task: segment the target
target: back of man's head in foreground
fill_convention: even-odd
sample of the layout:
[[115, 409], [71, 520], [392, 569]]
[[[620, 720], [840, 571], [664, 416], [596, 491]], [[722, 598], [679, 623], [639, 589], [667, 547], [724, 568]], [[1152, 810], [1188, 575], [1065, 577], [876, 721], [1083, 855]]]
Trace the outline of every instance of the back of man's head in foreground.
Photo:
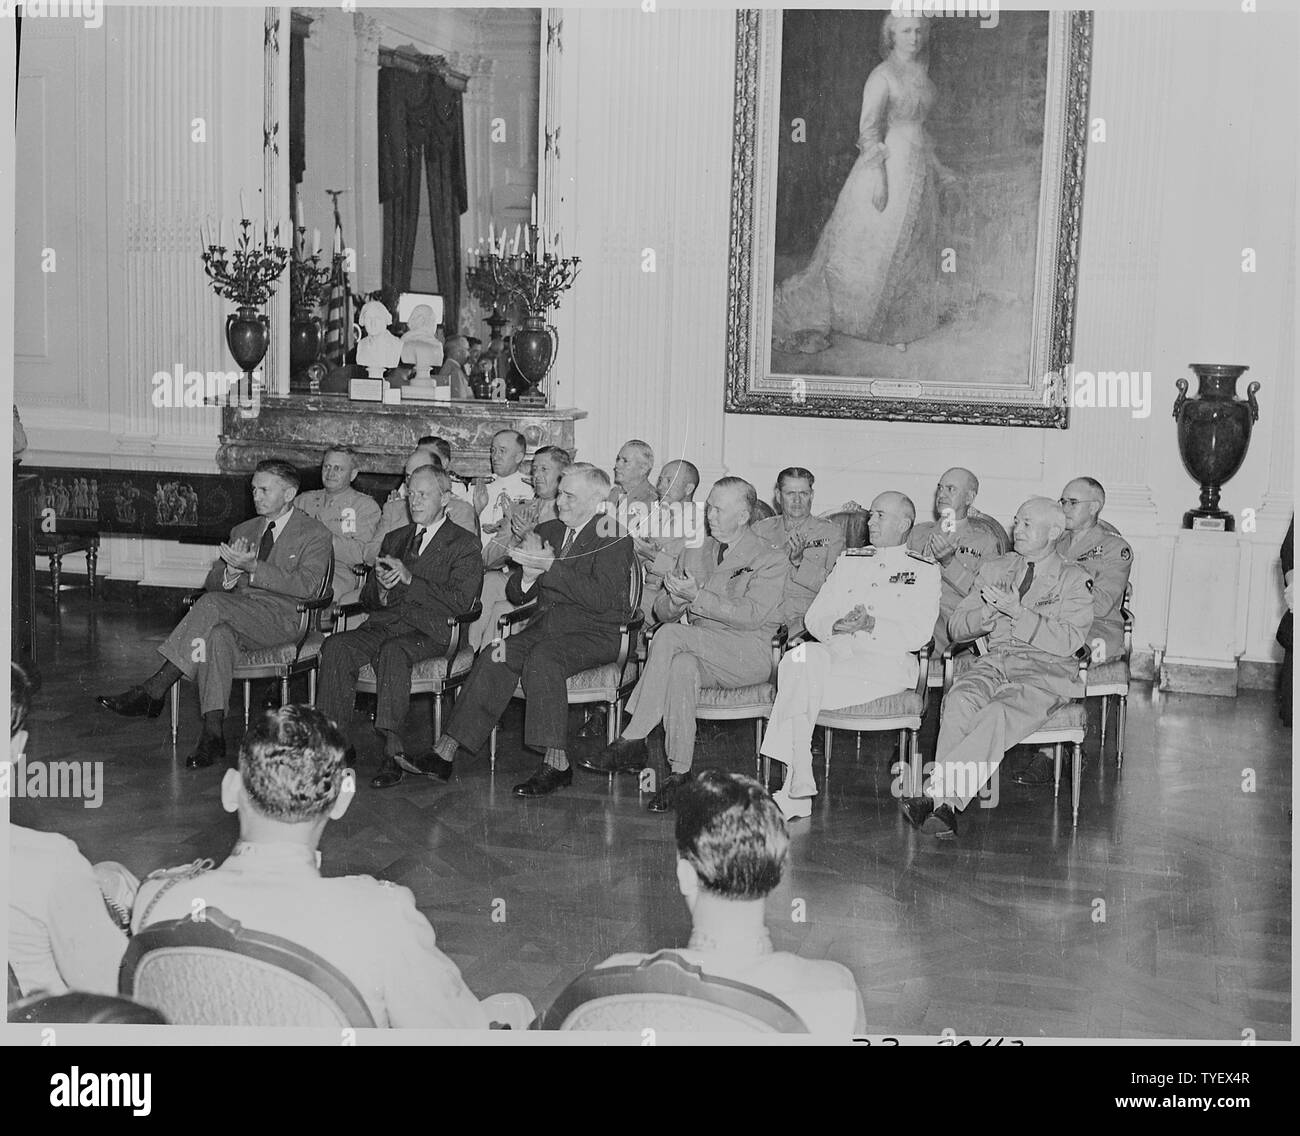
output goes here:
[[682, 785], [675, 800], [678, 859], [693, 869], [702, 891], [715, 897], [736, 900], [762, 900], [780, 883], [790, 842], [778, 807], [758, 781], [739, 774], [708, 770]]

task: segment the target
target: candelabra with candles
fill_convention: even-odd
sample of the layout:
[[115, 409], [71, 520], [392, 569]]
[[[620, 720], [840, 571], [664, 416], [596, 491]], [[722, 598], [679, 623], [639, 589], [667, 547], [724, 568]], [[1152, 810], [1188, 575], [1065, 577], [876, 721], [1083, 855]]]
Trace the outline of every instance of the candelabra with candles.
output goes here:
[[500, 378], [500, 362], [505, 353], [502, 334], [512, 304], [518, 304], [523, 313], [522, 326], [514, 331], [510, 339], [509, 360], [530, 385], [520, 396], [520, 402], [545, 403], [547, 397], [539, 388], [553, 365], [558, 348], [558, 332], [545, 319], [576, 279], [581, 262], [579, 257], [563, 258], [559, 234], [548, 234], [545, 226], [538, 226], [534, 194], [529, 226], [517, 225], [512, 243], [504, 229], [498, 237], [494, 224], [478, 249], [468, 249], [467, 283], [472, 294], [491, 312], [486, 321], [491, 329], [491, 338], [485, 353]]

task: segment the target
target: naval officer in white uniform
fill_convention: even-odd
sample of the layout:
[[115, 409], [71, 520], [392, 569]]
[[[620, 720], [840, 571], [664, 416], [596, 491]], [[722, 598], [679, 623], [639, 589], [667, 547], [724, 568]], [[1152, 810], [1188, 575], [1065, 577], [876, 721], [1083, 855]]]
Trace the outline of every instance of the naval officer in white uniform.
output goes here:
[[906, 546], [916, 516], [913, 502], [901, 493], [885, 492], [872, 501], [868, 522], [872, 547], [848, 550], [840, 557], [804, 617], [805, 628], [820, 641], [798, 645], [780, 663], [776, 701], [760, 752], [786, 765], [785, 784], [773, 797], [787, 820], [811, 815], [811, 799], [817, 792], [812, 769], [811, 738], [819, 711], [861, 704], [911, 688], [917, 682], [917, 661], [911, 654], [931, 639], [939, 608], [942, 576], [937, 563]]

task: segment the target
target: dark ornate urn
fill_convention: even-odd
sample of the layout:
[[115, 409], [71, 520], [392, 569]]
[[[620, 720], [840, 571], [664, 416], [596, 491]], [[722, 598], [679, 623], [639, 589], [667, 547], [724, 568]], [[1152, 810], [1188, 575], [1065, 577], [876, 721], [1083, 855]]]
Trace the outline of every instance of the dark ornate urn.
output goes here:
[[291, 390], [310, 390], [310, 377], [306, 370], [319, 358], [322, 340], [322, 332], [320, 320], [316, 317], [294, 318], [291, 322], [290, 345], [291, 369]]
[[525, 317], [523, 327], [515, 331], [510, 340], [510, 360], [530, 386], [518, 396], [521, 402], [545, 402], [545, 395], [538, 389], [553, 364], [558, 338], [554, 328], [547, 325], [543, 316], [530, 314]]
[[249, 374], [260, 364], [269, 347], [269, 318], [251, 306], [240, 306], [236, 313], [229, 314], [226, 324], [226, 337], [229, 350], [242, 371]]
[[1180, 377], [1176, 382], [1179, 393], [1173, 408], [1182, 460], [1190, 475], [1200, 482], [1200, 507], [1185, 512], [1182, 527], [1232, 532], [1235, 528], [1233, 515], [1219, 508], [1220, 487], [1239, 470], [1247, 453], [1253, 424], [1260, 417], [1256, 396], [1260, 383], [1253, 381], [1249, 384], [1245, 401], [1236, 398], [1236, 381], [1249, 367], [1238, 365], [1209, 364], [1188, 364], [1200, 380], [1198, 393], [1188, 398], [1188, 381]]

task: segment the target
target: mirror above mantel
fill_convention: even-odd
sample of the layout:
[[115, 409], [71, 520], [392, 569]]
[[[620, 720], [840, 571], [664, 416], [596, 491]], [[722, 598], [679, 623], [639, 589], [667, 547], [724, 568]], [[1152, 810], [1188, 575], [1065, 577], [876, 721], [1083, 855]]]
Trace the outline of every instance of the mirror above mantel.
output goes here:
[[529, 225], [534, 195], [539, 193], [539, 109], [543, 103], [543, 13], [541, 9], [471, 8], [304, 8], [289, 9], [288, 64], [279, 70], [287, 85], [288, 143], [281, 161], [286, 217], [304, 229], [307, 252], [320, 244], [323, 265], [329, 261], [337, 223], [350, 272], [348, 294], [367, 297], [381, 292], [396, 315], [398, 294], [433, 294], [444, 298], [443, 330], [486, 339], [485, 313], [465, 285], [466, 252], [490, 231]]

